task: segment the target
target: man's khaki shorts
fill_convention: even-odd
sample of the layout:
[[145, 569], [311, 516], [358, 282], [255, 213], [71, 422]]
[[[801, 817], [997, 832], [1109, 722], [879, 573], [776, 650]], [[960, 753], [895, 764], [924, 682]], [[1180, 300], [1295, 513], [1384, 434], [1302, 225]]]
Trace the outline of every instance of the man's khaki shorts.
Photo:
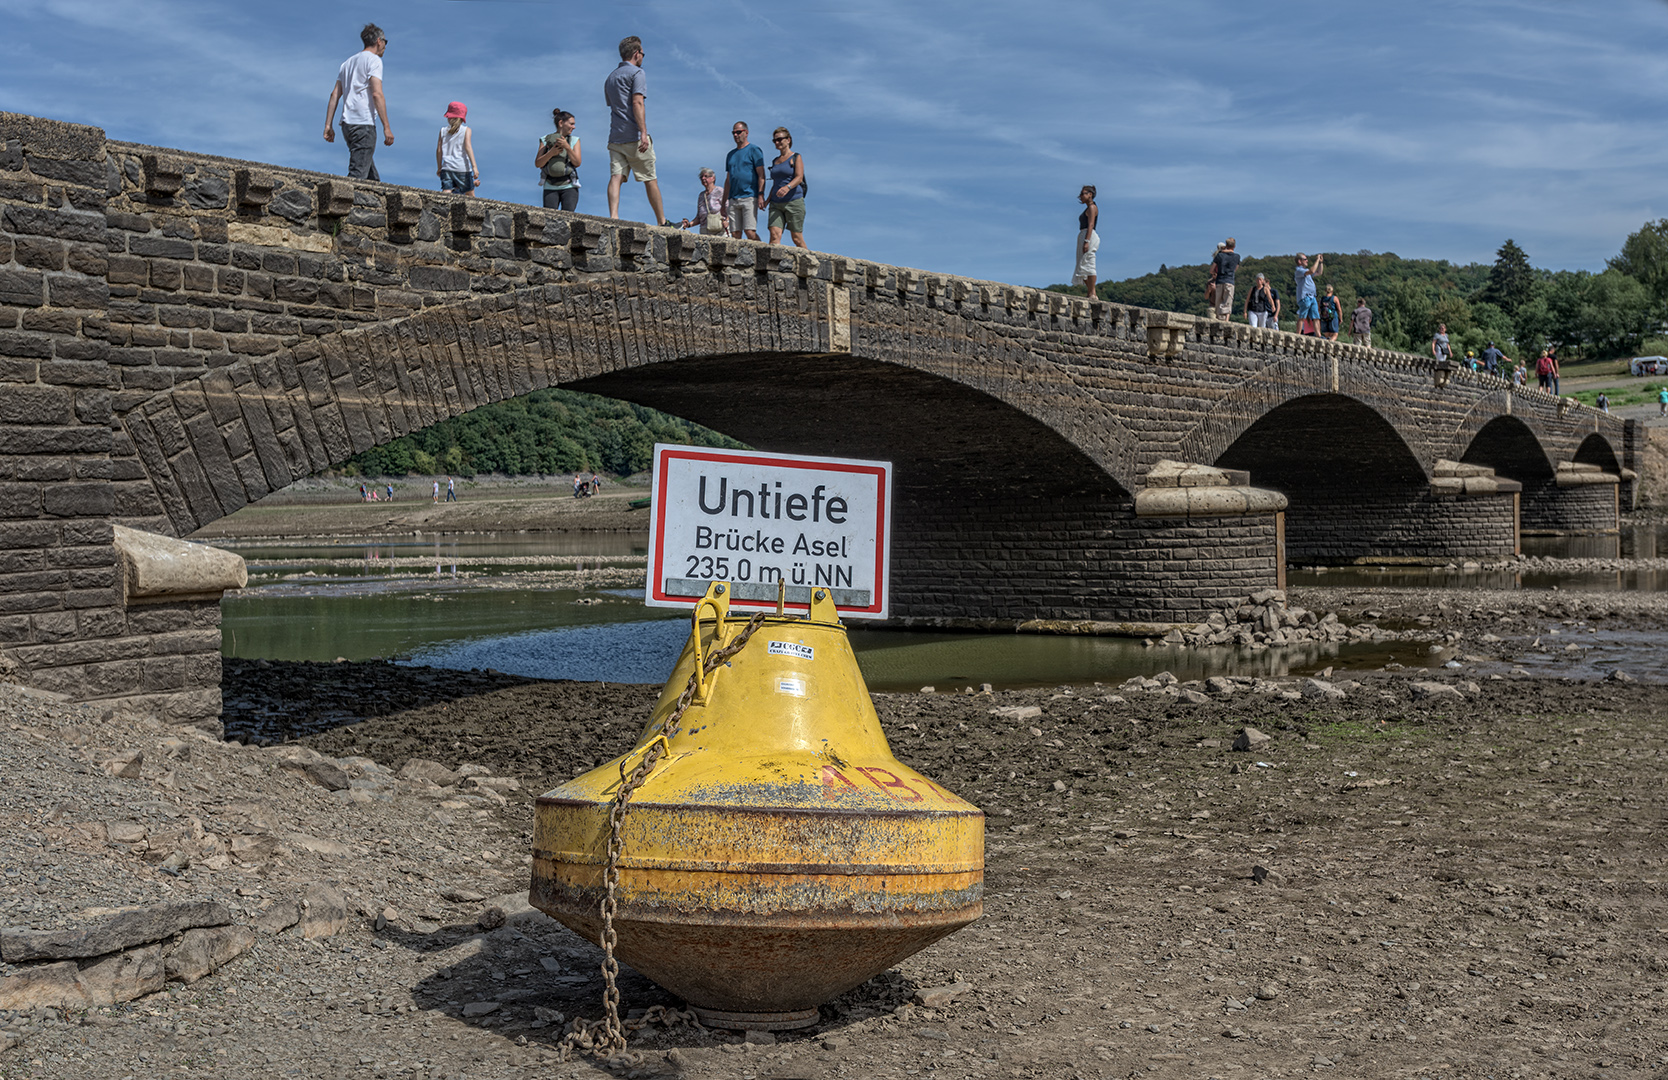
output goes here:
[[639, 182], [648, 182], [657, 180], [655, 169], [656, 160], [652, 140], [648, 152], [640, 152], [638, 142], [634, 141], [627, 143], [607, 143], [609, 155], [611, 176], [623, 176], [630, 175]]
[[731, 233], [741, 233], [749, 231], [757, 232], [757, 197], [751, 195], [729, 199], [728, 204], [728, 225]]
[[1214, 284], [1216, 289], [1215, 304], [1215, 313], [1221, 320], [1226, 320], [1230, 317], [1235, 287], [1233, 283], [1224, 283], [1218, 282]]

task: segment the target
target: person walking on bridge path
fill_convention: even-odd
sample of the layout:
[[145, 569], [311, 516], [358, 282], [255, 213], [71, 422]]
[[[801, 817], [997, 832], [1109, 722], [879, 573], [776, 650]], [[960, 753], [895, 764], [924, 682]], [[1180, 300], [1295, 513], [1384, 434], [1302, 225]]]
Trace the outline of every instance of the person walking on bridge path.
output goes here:
[[604, 98], [610, 110], [610, 125], [607, 144], [610, 161], [610, 177], [607, 193], [610, 218], [618, 219], [621, 188], [628, 174], [643, 183], [656, 226], [666, 224], [656, 173], [656, 158], [646, 120], [646, 77], [641, 66], [645, 56], [640, 38], [630, 35], [619, 44], [620, 65], [605, 79]]
[[808, 190], [802, 156], [793, 150], [793, 138], [787, 127], [776, 127], [771, 140], [779, 152], [768, 168], [768, 222], [769, 244], [780, 244], [784, 228], [790, 234], [793, 244], [802, 249], [807, 248], [803, 235], [806, 212], [805, 199]]
[[1230, 321], [1232, 303], [1234, 294], [1236, 273], [1241, 257], [1236, 253], [1236, 239], [1230, 236], [1213, 258], [1209, 279], [1215, 290], [1213, 316], [1220, 321]]
[[732, 238], [760, 239], [757, 230], [757, 214], [765, 210], [767, 199], [765, 160], [762, 149], [749, 143], [749, 128], [745, 122], [738, 120], [732, 127], [732, 135], [737, 145], [726, 156], [723, 192], [724, 214]]
[[1315, 279], [1324, 272], [1324, 254], [1317, 254], [1312, 271], [1305, 253], [1298, 253], [1295, 258], [1294, 291], [1297, 298], [1297, 318], [1299, 322], [1298, 333], [1313, 336], [1317, 334], [1317, 322], [1320, 316]]
[[582, 161], [581, 140], [574, 135], [576, 120], [572, 113], [557, 108], [551, 113], [555, 131], [541, 138], [533, 165], [540, 170], [540, 184], [543, 207], [571, 212], [576, 211], [580, 187], [576, 172]]
[[1335, 293], [1334, 287], [1329, 284], [1324, 295], [1319, 302], [1321, 313], [1321, 333], [1327, 340], [1336, 341], [1339, 335], [1342, 320], [1341, 303]]
[[375, 119], [381, 118], [385, 145], [392, 146], [395, 139], [389, 122], [382, 80], [382, 61], [388, 42], [381, 29], [373, 23], [366, 23], [360, 36], [365, 47], [341, 65], [327, 105], [327, 118], [323, 136], [326, 142], [335, 142], [334, 121], [338, 102], [342, 103], [342, 132], [350, 152], [348, 177], [381, 181], [373, 159], [375, 143]]
[[1245, 302], [1244, 313], [1248, 323], [1254, 327], [1272, 327], [1276, 302], [1273, 291], [1264, 274], [1258, 273]]
[[1096, 291], [1096, 261], [1099, 243], [1097, 228], [1098, 220], [1098, 207], [1095, 202], [1097, 191], [1095, 185], [1084, 185], [1080, 190], [1079, 201], [1085, 206], [1079, 217], [1079, 229], [1076, 248], [1076, 263], [1072, 280], [1073, 285], [1085, 285], [1089, 299], [1098, 299]]
[[467, 118], [467, 106], [461, 102], [454, 101], [449, 103], [445, 116], [448, 125], [439, 131], [436, 148], [437, 176], [440, 180], [440, 190], [472, 195], [479, 186], [480, 176], [472, 145], [472, 132], [465, 122]]
[[1430, 350], [1434, 360], [1439, 362], [1451, 360], [1452, 352], [1450, 340], [1445, 323], [1439, 323], [1438, 328], [1430, 344]]
[[1352, 343], [1371, 348], [1371, 334], [1372, 314], [1364, 297], [1359, 297], [1351, 318]]

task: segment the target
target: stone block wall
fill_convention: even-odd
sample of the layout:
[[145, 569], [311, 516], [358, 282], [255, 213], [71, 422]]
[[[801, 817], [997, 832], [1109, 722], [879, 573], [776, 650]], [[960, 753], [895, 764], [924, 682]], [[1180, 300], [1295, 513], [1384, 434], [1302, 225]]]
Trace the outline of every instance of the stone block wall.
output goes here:
[[1292, 563], [1338, 564], [1378, 558], [1457, 559], [1495, 559], [1510, 556], [1517, 550], [1516, 514], [1513, 493], [1465, 497], [1437, 496], [1424, 485], [1413, 487], [1387, 487], [1354, 491], [1301, 489], [1288, 490], [1287, 551]]
[[85, 666], [95, 657], [103, 658], [125, 627], [110, 518], [114, 507], [111, 464], [113, 396], [117, 383], [107, 341], [106, 144], [100, 129], [0, 114], [0, 474], [0, 647], [13, 655], [29, 684], [83, 696], [84, 680], [104, 678]]
[[1619, 528], [1618, 503], [1618, 485], [1605, 483], [1563, 487], [1549, 479], [1541, 483], [1525, 483], [1522, 499], [1522, 528], [1525, 533], [1566, 533], [1613, 532]]
[[966, 626], [982, 620], [1012, 623], [1035, 619], [1058, 621], [1113, 621], [1160, 624], [1201, 621], [1213, 612], [1238, 605], [1250, 592], [1277, 586], [1276, 515], [1199, 518], [1137, 518], [1132, 498], [1105, 497], [1078, 501], [1033, 500], [1016, 491], [975, 504], [956, 502], [899, 515], [894, 549], [892, 610], [896, 618]]
[[29, 685], [82, 701], [174, 724], [198, 726], [219, 734], [221, 701], [221, 642], [219, 597], [212, 599], [136, 605], [123, 610], [111, 633], [95, 638], [58, 644], [22, 645], [9, 650], [25, 671]]

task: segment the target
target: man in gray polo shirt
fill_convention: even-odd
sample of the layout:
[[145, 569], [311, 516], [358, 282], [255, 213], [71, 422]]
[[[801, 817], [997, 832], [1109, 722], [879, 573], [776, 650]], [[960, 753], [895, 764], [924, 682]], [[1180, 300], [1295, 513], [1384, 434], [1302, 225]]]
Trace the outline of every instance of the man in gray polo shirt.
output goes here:
[[646, 123], [646, 77], [641, 67], [644, 55], [640, 39], [631, 35], [620, 42], [621, 64], [605, 79], [604, 96], [610, 111], [610, 126], [607, 144], [610, 162], [610, 177], [607, 193], [610, 218], [618, 218], [621, 187], [628, 173], [644, 184], [655, 224], [665, 224], [662, 202], [656, 177], [654, 151]]

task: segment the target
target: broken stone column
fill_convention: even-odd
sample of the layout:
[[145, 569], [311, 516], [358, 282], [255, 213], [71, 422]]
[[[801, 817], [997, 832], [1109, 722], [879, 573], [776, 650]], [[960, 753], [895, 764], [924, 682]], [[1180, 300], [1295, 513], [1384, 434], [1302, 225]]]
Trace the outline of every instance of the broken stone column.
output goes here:
[[[1134, 499], [1135, 516], [1147, 528], [1168, 536], [1166, 560], [1153, 566], [1153, 571], [1174, 579], [1171, 588], [1180, 598], [1195, 593], [1197, 579], [1206, 574], [1230, 573], [1253, 590], [1285, 588], [1285, 557], [1282, 513], [1288, 504], [1284, 494], [1251, 486], [1246, 472], [1172, 460], [1160, 460], [1151, 467]], [[1221, 608], [1225, 601], [1199, 592], [1197, 608]], [[1176, 621], [1194, 622], [1203, 617], [1203, 612]], [[1227, 605], [1237, 604], [1237, 597], [1226, 600]]]
[[19, 667], [18, 682], [81, 701], [173, 724], [198, 726], [219, 735], [221, 660], [220, 601], [225, 591], [247, 584], [247, 571], [242, 557], [217, 548], [114, 525], [119, 606], [99, 628], [102, 634], [52, 646], [50, 658], [37, 646], [20, 646], [10, 654]]

